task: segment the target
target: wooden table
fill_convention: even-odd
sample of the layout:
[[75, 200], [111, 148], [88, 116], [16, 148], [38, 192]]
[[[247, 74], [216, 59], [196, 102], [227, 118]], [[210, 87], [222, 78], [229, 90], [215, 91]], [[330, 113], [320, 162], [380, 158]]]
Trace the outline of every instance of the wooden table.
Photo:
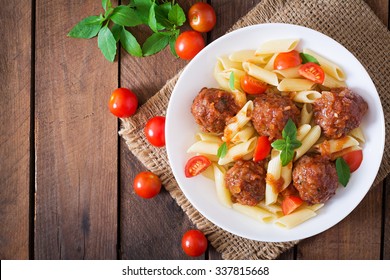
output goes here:
[[[148, 58], [133, 58], [122, 51], [115, 63], [106, 61], [98, 49], [96, 40], [79, 40], [67, 38], [66, 34], [77, 22], [88, 15], [99, 14], [102, 9], [99, 0], [41, 1], [30, 0], [10, 1], [2, 0], [0, 12], [1, 25], [0, 58], [0, 105], [0, 183], [0, 255], [1, 259], [187, 259], [179, 244], [184, 232], [193, 227], [186, 215], [165, 190], [153, 200], [143, 200], [132, 193], [133, 176], [145, 169], [134, 157], [118, 134], [119, 120], [110, 114], [107, 105], [111, 91], [120, 86], [130, 88], [137, 93], [141, 104], [147, 101], [166, 81], [185, 65], [185, 61], [173, 58], [168, 49]], [[390, 191], [386, 181], [372, 189], [359, 206], [343, 221], [325, 232], [302, 241], [293, 249], [283, 254], [281, 259], [390, 259]], [[207, 35], [207, 42], [211, 42], [225, 33], [231, 25], [253, 7], [258, 1], [211, 0], [218, 19], [215, 29]], [[389, 0], [365, 0], [384, 23], [389, 24]], [[210, 248], [201, 259], [220, 259], [220, 254]], [[194, 0], [177, 1], [188, 11]], [[145, 39], [145, 29], [136, 31], [137, 38]]]

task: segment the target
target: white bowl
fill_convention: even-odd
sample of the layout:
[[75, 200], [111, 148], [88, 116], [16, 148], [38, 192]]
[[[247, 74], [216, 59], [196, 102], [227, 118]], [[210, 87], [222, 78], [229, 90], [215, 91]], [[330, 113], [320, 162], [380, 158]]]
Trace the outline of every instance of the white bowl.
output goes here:
[[[166, 145], [168, 156], [173, 173], [182, 191], [195, 208], [204, 216], [219, 227], [239, 236], [255, 240], [277, 242], [296, 240], [312, 236], [328, 229], [342, 220], [359, 204], [370, 188], [377, 174], [383, 154], [385, 137], [384, 115], [379, 97], [375, 87], [364, 67], [360, 63], [349, 51], [336, 41], [325, 35], [311, 29], [299, 26], [286, 24], [261, 24], [240, 29], [225, 35], [213, 42], [201, 51], [186, 67], [179, 79], [174, 89], [168, 106], [166, 120]], [[184, 167], [187, 161], [192, 155], [187, 154], [186, 150], [194, 143], [194, 136], [199, 130], [190, 111], [192, 102], [202, 87], [219, 87], [213, 76], [213, 69], [218, 55], [229, 54], [236, 50], [256, 49], [263, 41], [282, 38], [300, 38], [299, 50], [307, 47], [338, 64], [345, 72], [347, 86], [365, 99], [369, 107], [368, 113], [364, 116], [362, 124], [366, 139], [363, 149], [363, 161], [359, 169], [353, 173], [346, 188], [340, 187], [335, 195], [319, 210], [317, 216], [290, 230], [280, 228], [272, 224], [262, 224], [232, 209], [226, 208], [217, 199], [214, 182], [201, 176], [186, 178], [184, 174]]]

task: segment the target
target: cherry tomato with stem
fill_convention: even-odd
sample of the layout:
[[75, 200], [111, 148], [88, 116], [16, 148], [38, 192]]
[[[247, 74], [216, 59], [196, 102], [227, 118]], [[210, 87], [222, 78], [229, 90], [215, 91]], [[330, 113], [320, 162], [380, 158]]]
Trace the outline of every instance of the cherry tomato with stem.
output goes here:
[[308, 62], [310, 63], [306, 63], [299, 67], [298, 72], [299, 74], [307, 79], [319, 84], [321, 84], [324, 82], [325, 74], [323, 69], [318, 65], [312, 62]]
[[133, 188], [136, 194], [143, 198], [147, 199], [152, 198], [158, 194], [160, 192], [161, 188], [161, 181], [159, 177], [153, 173], [148, 171], [147, 171], [139, 173], [135, 178], [133, 184]]
[[200, 33], [196, 31], [186, 31], [182, 33], [178, 36], [178, 37], [175, 44], [175, 50], [178, 56], [183, 59], [187, 60], [191, 60], [194, 57], [205, 47], [205, 43], [204, 39]]
[[295, 67], [301, 64], [303, 62], [298, 51], [292, 50], [293, 51], [280, 53], [275, 57], [274, 64], [274, 69], [279, 70], [287, 69], [290, 68]]
[[357, 151], [352, 151], [342, 156], [343, 159], [345, 160], [349, 167], [351, 173], [357, 170], [360, 166], [363, 159], [363, 154], [362, 150], [355, 150]]
[[258, 162], [256, 161], [260, 161], [266, 158], [269, 154], [271, 150], [271, 144], [267, 136], [262, 136], [258, 138], [254, 153], [253, 161]]
[[161, 116], [157, 116], [152, 118], [146, 123], [144, 130], [145, 135], [147, 139], [152, 145], [157, 147], [161, 147], [165, 146], [165, 117]]
[[192, 257], [197, 257], [201, 255], [206, 251], [207, 247], [208, 244], [207, 239], [203, 233], [199, 230], [189, 230], [183, 235], [181, 244], [183, 249], [186, 254]]
[[303, 201], [299, 196], [294, 196], [293, 195], [286, 197], [282, 202], [282, 211], [284, 215], [287, 215], [291, 213], [301, 205], [302, 205]]
[[265, 92], [268, 86], [267, 83], [266, 83], [255, 78], [247, 74], [243, 75], [240, 80], [240, 85], [242, 89], [243, 90], [248, 94], [261, 94]]
[[112, 114], [120, 118], [126, 118], [131, 116], [135, 113], [138, 106], [138, 101], [137, 97], [134, 92], [126, 88], [118, 88], [112, 92], [109, 102], [109, 108]]
[[199, 174], [205, 170], [211, 165], [211, 161], [206, 157], [202, 155], [198, 155], [200, 156], [195, 156], [189, 159], [186, 164], [185, 169], [185, 176], [188, 178], [193, 177]]
[[212, 6], [206, 3], [202, 2], [198, 2], [191, 6], [188, 13], [188, 17], [190, 25], [195, 31], [202, 32], [207, 32], [213, 29], [216, 23], [216, 16], [215, 11]]

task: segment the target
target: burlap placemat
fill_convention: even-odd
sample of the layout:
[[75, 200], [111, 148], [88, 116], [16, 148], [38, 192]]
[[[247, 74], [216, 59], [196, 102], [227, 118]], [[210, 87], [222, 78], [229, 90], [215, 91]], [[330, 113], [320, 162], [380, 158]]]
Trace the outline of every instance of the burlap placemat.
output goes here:
[[[380, 95], [386, 118], [386, 131], [389, 132], [390, 102], [387, 97], [390, 86], [389, 58], [390, 40], [389, 31], [362, 0], [295, 0], [291, 1], [281, 0], [263, 0], [233, 26], [231, 30], [246, 26], [262, 23], [275, 22], [289, 23], [305, 26], [321, 32], [333, 38], [339, 42], [355, 55], [366, 68], [374, 82]], [[277, 243], [259, 242], [242, 238], [225, 231], [211, 223], [198, 212], [188, 201], [183, 194], [174, 178], [170, 168], [165, 149], [155, 148], [149, 145], [143, 134], [143, 128], [148, 119], [157, 115], [165, 115], [168, 102], [172, 91], [180, 73], [178, 73], [174, 78], [168, 81], [164, 87], [143, 106], [139, 109], [136, 115], [131, 118], [122, 120], [122, 127], [119, 133], [125, 140], [132, 153], [150, 170], [160, 176], [165, 187], [196, 226], [206, 234], [210, 242], [222, 255], [223, 259], [274, 259], [282, 252], [294, 246], [298, 241]], [[374, 184], [383, 180], [390, 171], [390, 146], [386, 145], [382, 164]], [[386, 134], [386, 144], [390, 143], [390, 133]]]

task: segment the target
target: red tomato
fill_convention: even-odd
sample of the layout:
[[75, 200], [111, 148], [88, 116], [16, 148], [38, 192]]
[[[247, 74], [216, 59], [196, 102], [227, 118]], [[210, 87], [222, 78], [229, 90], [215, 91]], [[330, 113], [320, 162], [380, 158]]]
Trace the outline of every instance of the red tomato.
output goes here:
[[197, 230], [189, 230], [183, 235], [181, 244], [183, 249], [186, 254], [192, 257], [196, 257], [201, 255], [206, 251], [208, 242], [205, 236], [201, 231]]
[[274, 69], [281, 70], [297, 66], [301, 64], [302, 60], [298, 52], [294, 50], [291, 50], [293, 51], [280, 53], [275, 57], [274, 64]]
[[144, 132], [147, 139], [152, 145], [157, 147], [161, 147], [165, 146], [165, 117], [161, 116], [158, 116], [151, 118], [147, 123], [144, 129]]
[[353, 172], [357, 170], [361, 164], [361, 163], [363, 159], [363, 155], [362, 150], [357, 150], [348, 153], [342, 156], [348, 165], [350, 169], [350, 172]]
[[161, 188], [161, 181], [158, 176], [151, 172], [147, 171], [146, 172], [142, 172], [140, 173], [135, 177], [133, 187], [136, 194], [143, 198], [149, 199], [155, 196], [160, 192]]
[[206, 157], [201, 155], [199, 156], [195, 156], [189, 159], [185, 167], [185, 175], [187, 178], [196, 176], [205, 170], [211, 165], [211, 161]]
[[205, 46], [205, 42], [202, 36], [199, 32], [195, 31], [186, 31], [182, 33], [178, 36], [178, 37], [175, 44], [175, 48], [177, 55], [181, 58], [186, 60], [190, 60], [198, 54]]
[[298, 72], [300, 75], [316, 83], [321, 84], [323, 83], [325, 76], [325, 74], [322, 68], [318, 65], [312, 62], [311, 62], [303, 64], [300, 68], [299, 66]]
[[214, 10], [212, 6], [206, 3], [200, 2], [198, 2], [191, 6], [188, 13], [188, 17], [190, 25], [193, 29], [199, 32], [207, 32], [211, 30], [212, 30], [216, 23], [216, 15]]
[[122, 118], [126, 118], [132, 116], [135, 112], [138, 106], [138, 102], [137, 97], [132, 91], [126, 88], [118, 88], [112, 92], [109, 102], [109, 108], [111, 112], [111, 113], [118, 117]]
[[284, 215], [287, 215], [294, 211], [297, 208], [303, 203], [303, 201], [300, 197], [291, 195], [285, 198], [282, 203], [282, 210]]
[[241, 87], [246, 93], [251, 94], [261, 94], [265, 92], [267, 88], [267, 83], [261, 81], [247, 74], [243, 75], [240, 80], [240, 85]]
[[253, 160], [256, 162], [265, 159], [269, 154], [271, 150], [271, 144], [267, 136], [262, 136], [258, 138], [257, 143], [255, 150]]

